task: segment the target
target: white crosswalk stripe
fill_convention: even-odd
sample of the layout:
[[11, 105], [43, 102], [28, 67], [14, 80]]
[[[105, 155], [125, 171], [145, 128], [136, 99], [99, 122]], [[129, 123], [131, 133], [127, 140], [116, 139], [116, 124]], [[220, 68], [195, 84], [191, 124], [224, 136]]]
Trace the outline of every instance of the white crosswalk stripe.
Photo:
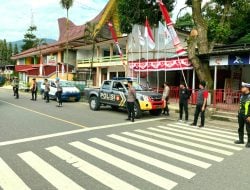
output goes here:
[[[192, 126], [188, 127], [191, 128], [189, 129], [194, 131], [195, 129], [197, 134], [198, 133], [209, 135], [220, 137], [228, 139], [235, 139], [235, 137], [224, 134], [220, 134], [215, 132], [206, 131], [206, 129], [205, 128], [202, 128], [201, 129], [201, 130], [199, 130], [200, 128], [199, 127], [198, 129]], [[175, 124], [168, 124], [168, 126], [172, 126], [174, 127], [177, 125]], [[204, 131], [203, 129], [204, 129], [205, 129]]]
[[[210, 136], [197, 134], [196, 135], [195, 131], [191, 133], [187, 132], [189, 130], [190, 130], [189, 128], [185, 129], [177, 130], [179, 129], [172, 128], [165, 126], [157, 126], [158, 128], [165, 129], [166, 132], [162, 132], [167, 134], [169, 134], [183, 138], [184, 138], [197, 141], [203, 142], [205, 143], [214, 145], [230, 149], [235, 150], [242, 150], [242, 148], [237, 146], [234, 146], [232, 143], [232, 141], [226, 141], [226, 143], [230, 143], [230, 145], [216, 142], [217, 140], [218, 141], [224, 142], [222, 141], [226, 139], [216, 138], [214, 138]], [[204, 138], [216, 140], [216, 141], [211, 141], [205, 140]], [[188, 134], [193, 135], [191, 136], [190, 136], [179, 134], [181, 133]], [[192, 137], [195, 136], [201, 137], [203, 138], [198, 138]], [[170, 132], [170, 131], [174, 131], [175, 132]], [[148, 128], [151, 129], [153, 128]], [[176, 127], [175, 125], [174, 127]], [[185, 131], [186, 129], [187, 131]]]
[[177, 183], [151, 172], [144, 169], [128, 162], [123, 160], [104, 152], [92, 147], [77, 141], [69, 144], [71, 145], [78, 149], [83, 151], [104, 161], [132, 174], [141, 178], [153, 184], [163, 188], [166, 189], [171, 189], [177, 185]]
[[89, 140], [107, 148], [111, 149], [123, 154], [141, 161], [159, 168], [163, 169], [167, 171], [185, 178], [190, 179], [194, 176], [195, 176], [195, 173], [183, 169], [159, 160], [153, 158], [145, 155], [117, 145], [97, 138], [91, 138], [93, 139], [89, 139]]
[[[127, 138], [118, 135], [114, 135], [107, 135], [110, 137], [123, 142], [126, 143], [131, 144], [138, 147], [152, 151], [165, 156], [168, 157], [184, 162], [203, 168], [205, 168], [205, 169], [211, 166], [211, 164], [195, 159], [189, 157], [176, 153], [166, 150], [144, 143]], [[121, 134], [123, 134], [131, 137], [135, 137], [136, 135], [132, 133], [128, 132], [125, 132]]]
[[30, 189], [17, 175], [4, 161], [1, 157], [0, 160], [0, 187], [5, 190], [12, 190], [16, 189], [21, 190], [30, 190]]
[[[67, 143], [67, 147], [64, 149], [58, 146], [51, 146], [45, 149], [46, 152], [53, 155], [53, 159], [62, 160], [73, 170], [77, 170], [79, 174], [84, 174], [97, 181], [106, 188], [117, 190], [125, 189], [128, 190], [134, 190], [145, 189], [145, 186], [132, 181], [126, 177], [126, 175], [138, 177], [141, 180], [149, 184], [146, 189], [153, 189], [157, 186], [162, 189], [171, 190], [178, 185], [180, 179], [185, 180], [189, 180], [198, 175], [200, 171], [211, 167], [214, 163], [219, 163], [236, 152], [242, 150], [242, 146], [234, 145], [232, 139], [238, 136], [230, 131], [217, 128], [205, 128], [199, 129], [183, 123], [171, 123], [169, 124], [156, 126], [140, 129], [135, 129], [121, 132], [117, 134], [107, 134], [104, 138], [96, 137], [85, 139], [86, 143], [78, 141]], [[62, 172], [58, 167], [54, 167], [42, 157], [37, 155], [35, 152], [29, 151], [17, 154], [19, 158], [19, 162], [25, 163], [25, 167], [31, 169], [57, 189], [74, 190], [81, 190], [88, 189], [88, 181], [81, 182], [82, 186], [70, 178], [71, 174], [66, 171]], [[28, 190], [32, 189], [25, 181], [26, 177], [18, 176], [10, 165], [0, 157], [0, 189], [9, 190]], [[91, 156], [100, 161], [96, 166], [90, 159]], [[88, 153], [89, 157], [76, 156], [78, 150], [80, 155]], [[104, 170], [108, 166], [110, 170]], [[135, 165], [139, 162], [143, 164]], [[105, 163], [103, 166], [99, 163]]]
[[[205, 158], [208, 159], [219, 162], [220, 162], [224, 159], [222, 157], [214, 156], [213, 155], [198, 151], [192, 149], [186, 148], [172, 144], [165, 142], [157, 140], [143, 136], [135, 134], [131, 135], [130, 133], [130, 136], [140, 139], [145, 141], [150, 142], [163, 146], [173, 149], [181, 151], [187, 153], [195, 155], [199, 157]], [[135, 130], [143, 133], [152, 135], [156, 137], [164, 138], [165, 136], [143, 131], [144, 130]]]
[[114, 176], [91, 164], [72, 154], [58, 147], [54, 146], [55, 147], [51, 147], [47, 148], [48, 151], [70, 164], [71, 164], [79, 170], [83, 172], [92, 177], [98, 181], [114, 190], [126, 189], [127, 190], [136, 190], [137, 188], [125, 182]]
[[30, 152], [26, 152], [18, 154], [19, 157], [21, 158], [30, 166], [37, 172], [58, 189], [63, 190], [70, 190], [68, 189], [77, 190], [84, 190], [84, 188], [83, 188], [74, 182], [56, 169], [43, 160], [38, 156], [32, 152], [28, 151]]
[[[170, 137], [168, 136], [155, 133], [143, 130], [137, 130], [137, 132], [153, 136], [164, 139], [172, 141], [186, 145], [209, 151], [218, 153], [226, 155], [233, 155], [233, 152], [232, 152], [225, 150], [220, 149], [205, 145], [203, 145], [199, 143], [195, 143], [185, 140], [178, 139], [173, 137]], [[164, 134], [174, 134], [170, 132], [171, 133], [155, 128], [149, 128], [149, 130], [150, 130], [163, 133]], [[183, 135], [175, 135], [177, 136], [181, 136], [191, 140], [195, 140], [199, 141], [200, 139], [187, 136]]]

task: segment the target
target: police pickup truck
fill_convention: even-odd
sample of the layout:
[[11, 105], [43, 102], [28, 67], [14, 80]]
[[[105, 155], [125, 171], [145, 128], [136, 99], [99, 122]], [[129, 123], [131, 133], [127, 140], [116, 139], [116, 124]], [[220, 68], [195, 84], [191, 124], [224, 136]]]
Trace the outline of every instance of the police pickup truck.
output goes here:
[[[114, 110], [121, 108], [126, 108], [126, 102], [128, 91], [128, 79], [118, 79], [116, 80], [107, 80], [103, 81], [102, 86], [99, 88], [93, 89], [95, 88], [85, 88], [85, 96], [87, 96], [89, 103], [90, 109], [95, 111], [100, 109], [100, 106], [105, 105], [109, 105]], [[156, 116], [161, 114], [162, 110], [166, 105], [165, 100], [162, 100], [162, 95], [153, 91], [146, 90], [140, 85], [136, 82], [133, 82], [133, 87], [135, 88], [136, 92], [135, 112], [135, 116], [138, 118], [141, 116], [143, 111], [149, 111], [151, 115], [156, 115]]]

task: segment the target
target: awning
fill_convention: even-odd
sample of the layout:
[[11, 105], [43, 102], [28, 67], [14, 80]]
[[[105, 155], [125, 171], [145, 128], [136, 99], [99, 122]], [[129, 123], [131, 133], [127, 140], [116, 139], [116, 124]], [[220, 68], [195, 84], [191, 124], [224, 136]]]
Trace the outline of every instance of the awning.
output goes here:
[[129, 64], [129, 68], [135, 71], [136, 72], [141, 71], [139, 72], [156, 71], [171, 71], [184, 70], [188, 70], [193, 69], [191, 62], [190, 63], [187, 57], [184, 58], [178, 58], [162, 60], [152, 60], [146, 61], [144, 60], [140, 62], [139, 61], [133, 62], [130, 61]]

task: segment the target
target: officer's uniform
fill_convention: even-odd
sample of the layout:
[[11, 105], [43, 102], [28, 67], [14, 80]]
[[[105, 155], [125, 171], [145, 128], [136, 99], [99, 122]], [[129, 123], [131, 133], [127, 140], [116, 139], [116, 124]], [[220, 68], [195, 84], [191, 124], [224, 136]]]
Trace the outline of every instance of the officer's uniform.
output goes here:
[[[250, 93], [246, 94], [243, 94], [240, 99], [240, 109], [238, 115], [238, 119], [239, 129], [238, 127], [239, 140], [235, 141], [235, 144], [243, 144], [244, 142], [244, 127], [246, 123], [246, 127], [248, 138], [248, 142], [246, 145], [246, 147], [250, 147], [250, 122], [248, 121], [247, 120], [248, 117], [250, 117]], [[242, 83], [242, 87], [246, 87], [250, 89], [250, 84], [246, 83]]]

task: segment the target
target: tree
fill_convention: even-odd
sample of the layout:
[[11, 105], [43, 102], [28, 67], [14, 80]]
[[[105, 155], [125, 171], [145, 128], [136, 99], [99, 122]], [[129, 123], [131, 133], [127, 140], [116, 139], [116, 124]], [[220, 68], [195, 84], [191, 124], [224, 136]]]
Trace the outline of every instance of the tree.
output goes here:
[[[156, 1], [146, 0], [119, 0], [118, 3], [118, 8], [120, 23], [120, 28], [122, 33], [131, 33], [133, 24], [137, 24], [144, 25], [144, 23], [147, 16], [151, 25], [158, 24], [158, 21], [161, 20], [162, 16], [157, 4]], [[173, 4], [176, 0], [163, 0], [163, 2], [167, 7], [169, 11], [173, 11]]]
[[237, 25], [237, 20], [239, 20], [239, 16], [246, 7], [249, 7], [249, 3], [248, 0], [240, 0], [236, 1], [230, 0], [215, 0], [208, 2], [202, 9], [202, 0], [190, 0], [185, 3], [192, 7], [192, 17], [195, 25], [191, 34], [188, 41], [188, 55], [195, 69], [199, 79], [207, 81], [210, 89], [212, 88], [213, 84], [213, 80], [211, 75], [209, 66], [207, 62], [202, 62], [200, 58], [201, 55], [206, 55], [212, 51], [216, 43], [223, 43], [228, 42], [233, 32], [234, 28], [232, 28], [233, 24], [231, 23], [235, 22], [234, 25]]
[[12, 43], [8, 43], [7, 54], [7, 60], [8, 64], [13, 64], [13, 60], [12, 62], [11, 57], [13, 53]]
[[13, 54], [15, 55], [19, 53], [19, 50], [17, 44], [14, 45]]
[[34, 47], [37, 39], [36, 35], [33, 33], [37, 31], [37, 27], [35, 26], [30, 26], [27, 31], [24, 35], [23, 43], [24, 41], [24, 43], [21, 48], [23, 52], [24, 51]]
[[60, 0], [60, 3], [63, 8], [66, 9], [67, 14], [66, 29], [67, 34], [66, 37], [67, 35], [66, 44], [66, 56], [67, 72], [67, 81], [68, 79], [68, 52], [69, 54], [68, 45], [68, 38], [69, 22], [69, 9], [73, 6], [73, 2], [75, 1], [71, 0]]
[[86, 44], [91, 44], [92, 46], [91, 51], [92, 49], [92, 55], [91, 60], [89, 80], [92, 80], [92, 72], [93, 68], [94, 56], [96, 44], [96, 43], [100, 42], [98, 40], [99, 37], [101, 37], [100, 34], [100, 29], [96, 29], [97, 23], [93, 23], [89, 22], [87, 23], [86, 23], [84, 32], [84, 36], [83, 38]]

